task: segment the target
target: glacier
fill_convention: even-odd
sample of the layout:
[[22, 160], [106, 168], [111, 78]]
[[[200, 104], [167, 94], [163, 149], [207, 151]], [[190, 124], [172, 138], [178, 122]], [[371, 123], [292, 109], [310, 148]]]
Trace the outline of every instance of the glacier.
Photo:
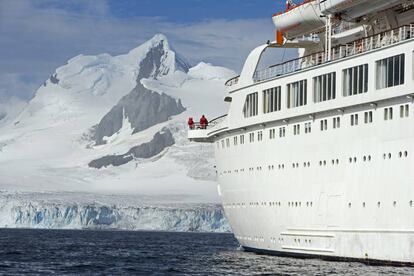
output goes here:
[[17, 104], [1, 104], [0, 119], [0, 227], [13, 227], [75, 229], [107, 229], [226, 232], [230, 230], [219, 203], [213, 155], [214, 147], [210, 144], [188, 142], [186, 121], [189, 116], [198, 118], [205, 113], [210, 120], [226, 112], [228, 103], [222, 101], [225, 94], [224, 82], [236, 74], [229, 69], [202, 62], [192, 67], [181, 57], [173, 51], [164, 35], [156, 35], [145, 43], [124, 54], [113, 56], [109, 54], [89, 55], [77, 55], [52, 72], [50, 78], [41, 85], [29, 103], [23, 103], [16, 109], [9, 108]]
[[[138, 200], [130, 196], [88, 195], [83, 194], [80, 198], [78, 194], [64, 193], [21, 193], [0, 192], [0, 227], [7, 228], [67, 229], [106, 229], [129, 230], [164, 231], [195, 232], [227, 232], [231, 231], [220, 205], [216, 204], [183, 203], [169, 203], [161, 202], [153, 203], [143, 200]], [[92, 196], [96, 200], [91, 200]]]

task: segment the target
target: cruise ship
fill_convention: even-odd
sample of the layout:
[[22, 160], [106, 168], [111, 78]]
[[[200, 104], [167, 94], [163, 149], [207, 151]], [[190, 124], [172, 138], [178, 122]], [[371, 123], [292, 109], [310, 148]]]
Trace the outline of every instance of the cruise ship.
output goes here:
[[[274, 38], [251, 51], [245, 62], [240, 75], [226, 82], [227, 94], [222, 97], [229, 105], [228, 114], [213, 120], [206, 126], [197, 126], [188, 130], [188, 139], [196, 142], [213, 143], [215, 150], [218, 190], [226, 214], [236, 238], [245, 250], [278, 255], [361, 261], [371, 263], [414, 264], [414, 12], [414, 0], [308, 0], [300, 3], [287, 2], [285, 11], [274, 14], [272, 18], [276, 28]], [[298, 57], [267, 67], [260, 67], [263, 52], [285, 48], [297, 49]]]

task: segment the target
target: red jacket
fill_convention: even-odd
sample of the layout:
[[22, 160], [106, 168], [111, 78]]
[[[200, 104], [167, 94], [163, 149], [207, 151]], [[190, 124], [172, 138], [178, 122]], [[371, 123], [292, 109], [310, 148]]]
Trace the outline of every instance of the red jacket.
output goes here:
[[208, 121], [204, 116], [200, 118], [200, 125], [207, 125], [208, 123]]

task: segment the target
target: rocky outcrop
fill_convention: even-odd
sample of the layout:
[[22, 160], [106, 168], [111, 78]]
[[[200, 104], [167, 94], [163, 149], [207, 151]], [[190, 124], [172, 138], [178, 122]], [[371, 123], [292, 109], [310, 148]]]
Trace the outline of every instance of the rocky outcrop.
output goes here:
[[[140, 80], [144, 78], [157, 78], [163, 75], [167, 75], [172, 69], [189, 70], [184, 61], [176, 59], [174, 52], [170, 51], [166, 40], [160, 39], [158, 45], [150, 49], [139, 65], [140, 69], [137, 79], [137, 86], [128, 94], [123, 97], [101, 120], [96, 128], [94, 139], [97, 146], [105, 143], [103, 138], [111, 136], [121, 129], [124, 116], [127, 117], [133, 129], [133, 134], [159, 123], [167, 121], [171, 116], [179, 114], [185, 110], [180, 101], [173, 98], [165, 94], [161, 94], [148, 90], [141, 84]], [[174, 55], [175, 62], [174, 66], [167, 66], [169, 55]]]
[[88, 165], [90, 167], [99, 169], [103, 167], [114, 166], [120, 166], [129, 162], [135, 159], [144, 158], [142, 159], [147, 159], [155, 156], [162, 152], [164, 149], [174, 144], [174, 139], [170, 130], [165, 128], [161, 131], [156, 133], [151, 141], [134, 147], [130, 149], [127, 153], [119, 155], [108, 155], [92, 161]]
[[4, 119], [7, 115], [7, 113], [3, 112], [0, 111], [0, 121]]
[[161, 94], [148, 90], [140, 84], [130, 93], [122, 98], [101, 120], [96, 128], [94, 137], [96, 145], [105, 144], [104, 137], [109, 137], [121, 129], [124, 117], [125, 116], [131, 124], [134, 133], [141, 131], [159, 123], [167, 121], [171, 116], [179, 114], [185, 110], [180, 101], [173, 98], [165, 94]]

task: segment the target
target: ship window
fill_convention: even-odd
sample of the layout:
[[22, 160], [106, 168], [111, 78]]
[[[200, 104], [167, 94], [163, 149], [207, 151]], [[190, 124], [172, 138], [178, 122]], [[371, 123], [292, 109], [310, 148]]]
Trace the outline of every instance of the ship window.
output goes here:
[[315, 103], [335, 99], [336, 97], [336, 74], [337, 73], [333, 72], [332, 73], [321, 75], [313, 78], [313, 98]]
[[408, 104], [406, 105], [401, 105], [400, 108], [400, 116], [401, 118], [408, 117], [409, 117], [409, 106]]
[[281, 110], [281, 87], [279, 86], [277, 87], [272, 88], [264, 90], [263, 91], [263, 111], [264, 113], [268, 113], [277, 111]]
[[363, 64], [365, 65], [361, 65], [349, 68], [343, 70], [343, 96], [350, 96], [368, 92], [368, 64]]
[[234, 146], [237, 146], [238, 142], [238, 137], [236, 136], [232, 138], [234, 139], [233, 140]]
[[274, 139], [276, 137], [275, 134], [275, 129], [270, 129], [269, 132], [269, 137], [270, 139]]
[[286, 131], [285, 127], [280, 127], [279, 130], [279, 137], [285, 137]]
[[390, 87], [400, 85], [404, 83], [404, 54], [394, 56], [377, 61], [376, 62], [376, 88], [381, 89]]
[[307, 104], [307, 80], [302, 80], [297, 82], [291, 83], [287, 85], [287, 104], [288, 108], [292, 108], [302, 106]]
[[258, 115], [258, 92], [253, 93], [249, 94], [246, 97], [245, 103], [243, 109], [243, 113], [245, 118], [254, 116]]
[[240, 135], [240, 144], [244, 144], [244, 135]]
[[384, 120], [392, 120], [393, 118], [393, 108], [391, 107], [389, 108], [384, 108]]
[[216, 145], [218, 150], [220, 148], [220, 144], [217, 140]]
[[352, 114], [351, 117], [351, 126], [355, 126], [358, 125], [358, 114]]
[[301, 125], [297, 124], [295, 125], [294, 126], [294, 135], [299, 135], [300, 133], [300, 126]]
[[250, 142], [254, 142], [254, 133], [249, 133], [249, 140]]
[[321, 120], [320, 123], [320, 127], [321, 131], [326, 131], [328, 126], [327, 119], [323, 119], [325, 120]]
[[230, 147], [230, 142], [229, 138], [226, 138], [226, 147]]
[[311, 133], [312, 126], [310, 122], [306, 123], [305, 124], [305, 133]]
[[263, 137], [263, 132], [262, 131], [258, 131], [257, 135], [257, 139], [258, 141], [262, 141]]
[[221, 143], [223, 149], [225, 147], [224, 140], [221, 140]]
[[364, 122], [365, 124], [372, 123], [373, 121], [373, 112], [371, 111], [367, 112], [365, 112], [364, 115]]
[[339, 128], [340, 128], [340, 117], [334, 117], [333, 120], [333, 127], [334, 129]]

